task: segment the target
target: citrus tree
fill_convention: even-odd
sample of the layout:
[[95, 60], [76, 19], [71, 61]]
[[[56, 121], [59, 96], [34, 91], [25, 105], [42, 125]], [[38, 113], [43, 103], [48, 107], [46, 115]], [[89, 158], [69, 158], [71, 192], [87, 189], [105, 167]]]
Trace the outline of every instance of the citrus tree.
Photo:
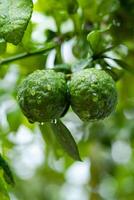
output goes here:
[[133, 200], [134, 194], [133, 186], [134, 182], [133, 154], [134, 114], [134, 91], [133, 87], [134, 69], [133, 65], [134, 59], [134, 30], [133, 26], [134, 6], [133, 0], [126, 1], [122, 0], [53, 0], [13, 0], [0, 0], [0, 108], [1, 112], [0, 119], [0, 168], [0, 200], [89, 200], [117, 200]]

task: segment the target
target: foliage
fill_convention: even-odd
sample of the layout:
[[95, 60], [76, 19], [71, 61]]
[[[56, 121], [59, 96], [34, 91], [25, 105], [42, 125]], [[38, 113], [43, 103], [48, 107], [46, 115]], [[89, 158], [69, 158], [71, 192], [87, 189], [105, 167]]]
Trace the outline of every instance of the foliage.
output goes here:
[[[58, 200], [62, 199], [67, 200], [79, 199], [85, 200], [89, 199], [94, 200], [104, 199], [113, 200], [117, 199], [124, 200], [133, 200], [134, 195], [134, 191], [133, 187], [134, 181], [133, 175], [134, 171], [133, 164], [134, 154], [133, 150], [134, 140], [134, 98], [133, 81], [134, 69], [133, 65], [134, 61], [134, 31], [133, 27], [134, 5], [133, 0], [126, 1], [122, 0], [58, 0], [37, 0], [33, 2], [30, 0], [0, 0], [0, 108], [1, 112], [0, 121], [0, 165], [1, 169], [0, 178], [0, 200]], [[68, 104], [62, 115], [63, 119], [43, 124], [30, 124], [21, 112], [16, 98], [18, 86], [23, 79], [36, 70], [53, 68], [56, 72], [60, 72], [64, 73], [68, 82], [72, 74], [84, 69], [89, 68], [103, 69], [116, 81], [118, 96], [118, 104], [115, 112], [110, 116], [102, 121], [98, 121], [90, 123], [81, 121], [72, 111]], [[67, 155], [69, 155], [76, 160], [81, 160], [84, 162], [74, 161]], [[78, 147], [80, 152], [79, 156]]]

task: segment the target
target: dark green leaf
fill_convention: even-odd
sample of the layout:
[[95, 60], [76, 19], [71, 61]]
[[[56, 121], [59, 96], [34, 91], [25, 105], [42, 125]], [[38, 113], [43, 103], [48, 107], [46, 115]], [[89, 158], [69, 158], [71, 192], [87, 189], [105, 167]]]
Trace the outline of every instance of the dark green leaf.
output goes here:
[[69, 109], [70, 105], [70, 99], [69, 95], [70, 95], [68, 91], [68, 101], [66, 106], [61, 116], [60, 115], [61, 118], [65, 116]]
[[57, 36], [57, 33], [55, 31], [48, 29], [46, 29], [45, 32], [45, 36], [47, 37], [47, 41], [50, 41]]
[[53, 130], [51, 126], [51, 123], [50, 122], [47, 122], [43, 123], [39, 125], [41, 133], [47, 147], [48, 150], [49, 148], [49, 151], [53, 153], [53, 155], [57, 158], [61, 158], [59, 157], [63, 156], [63, 152], [61, 147], [57, 140], [56, 139], [55, 134], [54, 136]]
[[78, 148], [73, 137], [72, 136], [70, 132], [64, 124], [59, 120], [58, 119], [56, 123], [51, 123], [51, 125], [53, 132], [55, 135], [58, 141], [61, 145], [62, 147], [68, 154], [69, 155], [75, 160], [77, 160], [81, 161], [81, 159], [79, 153]]
[[30, 19], [32, 13], [32, 9], [33, 5], [32, 0], [7, 0], [0, 0], [0, 37], [5, 39], [8, 42], [12, 43], [16, 45], [21, 41], [25, 30]]
[[14, 185], [15, 184], [12, 173], [8, 164], [0, 154], [0, 166], [3, 170], [4, 173], [3, 173], [5, 181], [9, 184]]
[[73, 14], [76, 13], [76, 12], [78, 8], [78, 2], [75, 0], [68, 0], [67, 3], [67, 10], [69, 14]]
[[42, 136], [47, 145], [52, 146], [53, 146], [53, 132], [51, 128], [51, 124], [47, 122], [45, 123], [43, 123], [39, 125], [41, 133], [42, 133]]

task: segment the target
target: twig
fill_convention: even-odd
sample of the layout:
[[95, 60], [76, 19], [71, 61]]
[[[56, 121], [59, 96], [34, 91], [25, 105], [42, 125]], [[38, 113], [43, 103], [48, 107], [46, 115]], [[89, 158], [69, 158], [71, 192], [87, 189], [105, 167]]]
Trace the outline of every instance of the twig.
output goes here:
[[13, 56], [5, 58], [1, 60], [0, 61], [0, 65], [6, 64], [14, 61], [22, 59], [35, 55], [43, 54], [46, 53], [57, 46], [59, 44], [55, 43], [50, 44], [52, 43], [48, 44], [46, 47], [39, 50], [34, 51], [30, 52], [26, 52]]

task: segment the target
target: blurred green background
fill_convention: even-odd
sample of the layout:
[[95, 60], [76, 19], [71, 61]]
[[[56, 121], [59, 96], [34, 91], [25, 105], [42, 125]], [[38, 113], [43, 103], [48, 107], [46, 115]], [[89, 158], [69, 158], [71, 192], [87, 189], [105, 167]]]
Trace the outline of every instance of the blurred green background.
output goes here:
[[[134, 77], [132, 72], [134, 68], [134, 0], [83, 0], [35, 0], [33, 15], [21, 43], [17, 46], [10, 44], [3, 45], [3, 41], [0, 41], [0, 59], [12, 56], [23, 52], [27, 52], [40, 49], [45, 46], [46, 42], [56, 41], [60, 40], [60, 46], [45, 54], [38, 55], [23, 59], [0, 66], [0, 151], [6, 158], [12, 169], [15, 179], [16, 185], [12, 188], [8, 188], [11, 200], [109, 200], [134, 200]], [[126, 71], [124, 69], [121, 78], [117, 81], [118, 99], [118, 104], [115, 112], [105, 120], [92, 123], [84, 123], [70, 110], [62, 119], [73, 135], [78, 145], [83, 162], [75, 162], [61, 149], [55, 141], [52, 141], [52, 145], [47, 145], [43, 139], [37, 124], [30, 124], [21, 112], [16, 100], [17, 87], [20, 81], [30, 73], [37, 69], [51, 68], [56, 64], [66, 63], [72, 65], [85, 58], [89, 52], [89, 45], [86, 38], [88, 33], [95, 29], [106, 29], [109, 25], [111, 25], [110, 29], [105, 35], [106, 42], [116, 46], [106, 55], [125, 60], [132, 68]], [[110, 65], [113, 70], [119, 68], [116, 63], [110, 61]]]

